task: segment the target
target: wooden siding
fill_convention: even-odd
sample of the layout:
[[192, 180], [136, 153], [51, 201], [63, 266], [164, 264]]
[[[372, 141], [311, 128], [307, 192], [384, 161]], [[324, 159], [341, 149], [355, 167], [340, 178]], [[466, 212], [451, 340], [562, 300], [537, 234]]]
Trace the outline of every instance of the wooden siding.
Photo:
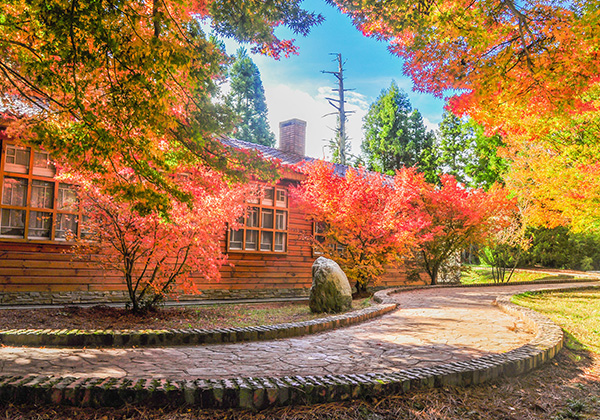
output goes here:
[[[71, 253], [69, 245], [57, 243], [12, 242], [0, 240], [0, 292], [58, 292], [81, 291], [91, 292], [110, 291], [123, 291], [127, 289], [117, 272], [106, 272], [89, 256], [84, 260], [78, 259]], [[251, 253], [229, 252], [228, 264], [222, 267], [222, 278], [218, 281], [207, 282], [202, 278], [194, 278], [199, 290], [248, 290], [271, 289], [305, 289], [311, 286], [311, 268], [315, 259], [308, 239], [312, 233], [312, 225], [297, 209], [297, 204], [290, 196], [289, 207], [288, 253]], [[397, 286], [415, 283], [409, 281], [402, 267], [391, 267], [377, 286]], [[222, 240], [222, 250], [226, 251], [226, 242], [224, 236]]]
[[[287, 253], [251, 253], [229, 252], [228, 259], [230, 265], [222, 268], [222, 278], [219, 283], [210, 286], [216, 288], [308, 288], [311, 284], [311, 271], [314, 260], [309, 238], [312, 233], [312, 224], [306, 220], [303, 214], [298, 211], [294, 198], [289, 197], [288, 246]], [[225, 242], [222, 247], [225, 249]]]

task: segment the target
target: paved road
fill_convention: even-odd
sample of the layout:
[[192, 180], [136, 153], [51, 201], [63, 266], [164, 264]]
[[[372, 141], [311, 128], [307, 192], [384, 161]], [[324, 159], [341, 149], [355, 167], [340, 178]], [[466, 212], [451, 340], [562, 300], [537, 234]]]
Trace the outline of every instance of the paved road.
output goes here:
[[351, 327], [303, 337], [262, 342], [167, 348], [119, 349], [64, 349], [0, 347], [0, 374], [21, 375], [32, 373], [48, 375], [86, 377], [166, 378], [173, 379], [220, 378], [259, 376], [318, 375], [397, 371], [414, 367], [425, 367], [456, 361], [462, 361], [492, 353], [505, 352], [525, 344], [533, 338], [533, 332], [528, 330], [522, 322], [500, 311], [491, 303], [497, 296], [544, 288], [580, 287], [584, 285], [600, 285], [600, 281], [581, 284], [523, 285], [496, 287], [426, 289], [392, 295], [401, 308], [376, 320]]

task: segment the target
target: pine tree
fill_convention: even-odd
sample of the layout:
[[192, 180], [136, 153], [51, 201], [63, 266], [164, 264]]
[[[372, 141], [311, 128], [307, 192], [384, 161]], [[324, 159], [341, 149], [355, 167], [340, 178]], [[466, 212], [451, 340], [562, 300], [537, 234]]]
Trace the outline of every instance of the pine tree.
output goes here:
[[[350, 164], [349, 160], [354, 157], [351, 154], [351, 145], [350, 140], [347, 134], [345, 134], [343, 139], [341, 138], [340, 119], [338, 115], [337, 117], [336, 129], [334, 131], [335, 133], [333, 138], [329, 140], [327, 147], [331, 153], [331, 162], [341, 164]], [[342, 146], [344, 149], [345, 162], [342, 162], [341, 154], [341, 150]]]
[[422, 116], [416, 108], [409, 116], [408, 125], [408, 133], [413, 142], [413, 152], [415, 161], [414, 165], [418, 167], [419, 171], [423, 173], [427, 182], [436, 183], [440, 180], [438, 174], [439, 170], [437, 162], [436, 136], [433, 131], [428, 131], [424, 124]]
[[264, 90], [259, 71], [257, 66], [249, 56], [244, 48], [239, 48], [236, 54], [235, 60], [229, 72], [231, 91], [227, 97], [226, 103], [233, 111], [238, 122], [230, 135], [238, 139], [272, 147], [275, 143], [275, 137], [269, 126], [267, 119], [268, 110], [266, 103]]
[[474, 147], [473, 134], [466, 122], [452, 113], [447, 111], [443, 115], [442, 120], [439, 125], [439, 153], [438, 163], [443, 172], [453, 175], [460, 183], [467, 184], [469, 180], [466, 173], [466, 167], [473, 158], [473, 149]]
[[392, 174], [399, 168], [417, 166], [420, 170], [427, 173], [427, 178], [436, 172], [433, 166], [436, 160], [431, 158], [432, 149], [435, 137], [432, 132], [428, 132], [424, 125], [422, 117], [418, 110], [413, 110], [408, 97], [393, 80], [389, 88], [382, 91], [377, 100], [373, 103], [364, 119], [363, 129], [365, 134], [362, 147], [367, 166], [371, 170]]

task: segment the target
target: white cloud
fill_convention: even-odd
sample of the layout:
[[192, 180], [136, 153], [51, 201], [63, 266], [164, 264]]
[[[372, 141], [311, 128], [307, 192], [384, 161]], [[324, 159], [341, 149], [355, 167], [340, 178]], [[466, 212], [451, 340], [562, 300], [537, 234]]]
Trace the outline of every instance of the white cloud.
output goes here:
[[423, 122], [424, 124], [428, 131], [429, 130], [435, 131], [439, 128], [437, 123], [434, 123], [430, 121], [427, 117], [423, 116]]
[[[325, 115], [337, 112], [328, 102], [326, 97], [336, 97], [337, 92], [332, 92], [330, 86], [317, 87], [317, 94], [313, 95], [290, 85], [264, 83], [265, 92], [269, 111], [269, 120], [271, 127], [277, 138], [279, 138], [279, 123], [288, 119], [297, 118], [307, 122], [306, 154], [311, 157], [322, 158], [330, 156], [327, 146], [328, 142], [334, 135], [333, 129], [336, 125], [336, 115]], [[357, 156], [360, 152], [360, 144], [362, 140], [362, 120], [368, 108], [368, 104], [364, 95], [353, 92], [347, 92], [347, 110], [356, 111], [348, 116], [347, 132], [351, 140], [351, 153]]]

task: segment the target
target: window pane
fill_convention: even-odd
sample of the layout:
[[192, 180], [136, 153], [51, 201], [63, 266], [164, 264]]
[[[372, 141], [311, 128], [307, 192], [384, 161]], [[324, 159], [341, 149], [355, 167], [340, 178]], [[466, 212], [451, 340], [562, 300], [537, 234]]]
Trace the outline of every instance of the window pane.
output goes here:
[[36, 208], [53, 208], [54, 194], [54, 182], [49, 182], [37, 180], [32, 180], [31, 207]]
[[246, 238], [245, 249], [248, 250], [257, 250], [258, 232], [259, 231], [253, 230], [247, 230], [246, 233]]
[[34, 151], [34, 167], [44, 168], [48, 168], [52, 165], [50, 165], [50, 160], [49, 153], [42, 151]]
[[262, 228], [271, 229], [273, 228], [273, 210], [271, 209], [262, 209], [262, 221], [261, 226]]
[[287, 230], [287, 211], [280, 210], [276, 210], [276, 229], [281, 230]]
[[262, 231], [261, 233], [261, 237], [260, 250], [263, 251], [270, 251], [272, 250], [273, 238], [273, 232], [266, 231]]
[[321, 234], [325, 232], [325, 230], [326, 226], [324, 222], [314, 222], [314, 233], [317, 234]]
[[78, 203], [76, 191], [72, 185], [62, 183], [59, 184], [57, 201], [57, 208], [60, 210], [67, 210], [76, 211], [77, 209]]
[[29, 219], [29, 227], [28, 234], [29, 238], [49, 239], [51, 231], [52, 223], [52, 217], [51, 213], [39, 212], [35, 211], [31, 211]]
[[25, 210], [1, 209], [0, 235], [7, 237], [13, 237], [24, 238], [25, 214]]
[[89, 220], [89, 216], [83, 215], [82, 216], [82, 223], [80, 235], [81, 238], [88, 238], [92, 237], [92, 233]]
[[263, 193], [263, 198], [262, 203], [265, 205], [273, 205], [274, 193], [274, 189], [272, 188], [266, 188]]
[[275, 245], [274, 250], [278, 252], [285, 252], [286, 250], [286, 242], [287, 234], [282, 232], [276, 232], [275, 235]]
[[49, 153], [42, 151], [34, 151], [33, 175], [38, 175], [52, 177], [54, 176], [56, 171], [54, 166], [51, 161]]
[[279, 207], [287, 207], [287, 194], [286, 190], [278, 189], [277, 188], [276, 202], [276, 206]]
[[27, 180], [20, 178], [5, 177], [3, 183], [2, 204], [6, 205], [17, 206], [25, 206], [27, 197]]
[[58, 239], [70, 239], [74, 238], [77, 234], [77, 228], [78, 216], [71, 214], [57, 214], [57, 218], [55, 236]]
[[5, 170], [10, 172], [27, 173], [29, 169], [30, 154], [30, 150], [26, 148], [19, 147], [14, 145], [7, 145], [6, 151], [5, 164]]
[[242, 250], [243, 248], [243, 230], [235, 230], [231, 229], [230, 231], [229, 242], [229, 249], [234, 250]]
[[247, 211], [247, 219], [246, 226], [251, 227], [258, 227], [259, 225], [259, 209], [256, 207], [249, 207]]

